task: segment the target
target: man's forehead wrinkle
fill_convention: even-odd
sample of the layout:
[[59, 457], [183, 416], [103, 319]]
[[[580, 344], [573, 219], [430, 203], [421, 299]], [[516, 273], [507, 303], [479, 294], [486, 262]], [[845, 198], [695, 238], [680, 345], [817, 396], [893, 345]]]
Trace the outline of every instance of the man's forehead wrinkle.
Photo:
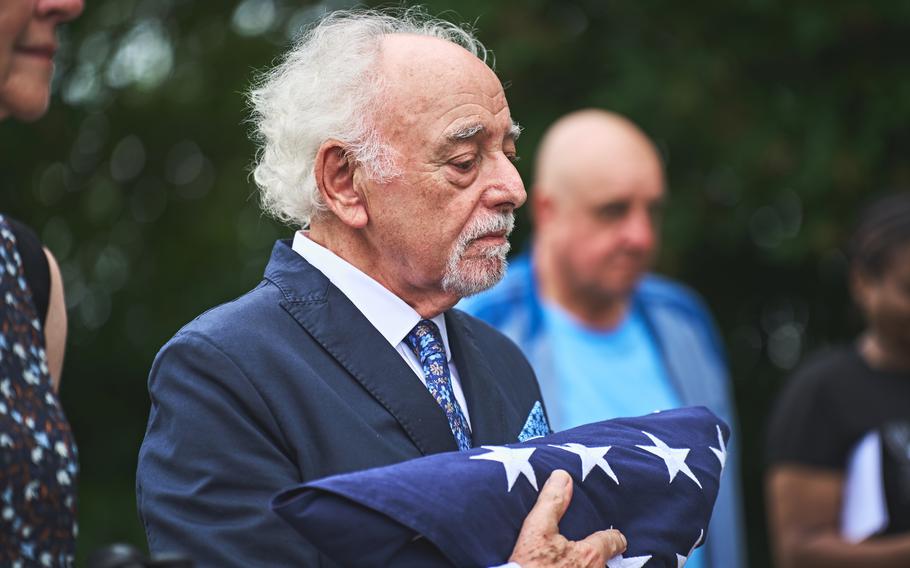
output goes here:
[[443, 97], [455, 98], [468, 97], [490, 100], [505, 99], [499, 80], [493, 72], [481, 61], [462, 48], [440, 40], [428, 44], [420, 42], [421, 39], [435, 39], [414, 36], [405, 41], [392, 43], [387, 40], [381, 63], [387, 82], [398, 87], [398, 94], [407, 98], [427, 97], [431, 102]]
[[504, 104], [505, 100], [505, 94], [500, 90], [494, 94], [488, 94], [484, 92], [476, 90], [462, 90], [460, 91], [452, 92], [447, 96], [456, 97], [481, 97], [493, 104], [497, 104], [500, 98]]
[[[471, 103], [477, 104], [492, 109], [496, 109], [492, 112], [497, 113], [503, 108], [508, 106], [504, 93], [500, 89], [495, 95], [487, 94], [476, 88], [466, 88], [463, 84], [460, 84], [457, 91], [444, 91], [433, 97], [432, 101], [443, 103], [448, 102], [454, 106]], [[478, 85], [472, 85], [472, 87], [476, 87]]]
[[510, 124], [509, 107], [505, 104], [501, 107], [492, 108], [475, 98], [465, 98], [459, 101], [436, 101], [438, 116], [437, 120], [444, 122], [443, 131], [451, 131], [475, 123], [482, 124], [488, 128], [492, 126], [502, 124], [505, 129]]
[[400, 36], [393, 38], [386, 36], [384, 43], [383, 58], [381, 70], [387, 89], [383, 97], [383, 110], [378, 114], [379, 131], [394, 146], [403, 145], [413, 149], [406, 152], [413, 158], [438, 161], [454, 147], [467, 141], [486, 141], [495, 138], [514, 139], [514, 131], [505, 94], [498, 78], [484, 63], [459, 46], [450, 46], [440, 40], [429, 42], [419, 36]]
[[468, 106], [476, 106], [485, 113], [496, 115], [508, 110], [507, 102], [504, 96], [500, 98], [487, 96], [477, 92], [463, 92], [447, 94], [436, 96], [427, 90], [407, 89], [403, 83], [389, 87], [385, 101], [395, 100], [397, 109], [402, 117], [411, 117], [425, 113], [439, 113], [440, 118], [444, 118], [453, 113], [460, 113]]

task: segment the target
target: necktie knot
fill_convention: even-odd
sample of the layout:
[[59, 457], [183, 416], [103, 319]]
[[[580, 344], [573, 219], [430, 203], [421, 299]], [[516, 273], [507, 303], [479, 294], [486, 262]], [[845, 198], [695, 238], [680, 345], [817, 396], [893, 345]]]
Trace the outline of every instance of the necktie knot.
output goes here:
[[418, 322], [405, 339], [417, 358], [423, 364], [430, 360], [441, 358], [446, 361], [446, 353], [438, 326], [431, 320], [423, 319]]

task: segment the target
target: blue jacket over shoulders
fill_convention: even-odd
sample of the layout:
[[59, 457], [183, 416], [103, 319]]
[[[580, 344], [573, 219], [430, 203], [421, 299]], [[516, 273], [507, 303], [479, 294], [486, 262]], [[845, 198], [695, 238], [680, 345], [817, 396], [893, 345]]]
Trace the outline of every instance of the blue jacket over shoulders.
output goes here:
[[[696, 294], [682, 285], [656, 275], [648, 275], [641, 280], [632, 298], [660, 349], [668, 374], [679, 397], [686, 406], [706, 406], [727, 422], [735, 432], [730, 446], [721, 488], [712, 519], [709, 536], [706, 545], [711, 568], [739, 568], [745, 565], [746, 552], [743, 531], [741, 488], [735, 413], [731, 388], [721, 341], [705, 306]], [[558, 400], [553, 356], [545, 327], [543, 310], [537, 290], [530, 254], [525, 253], [510, 261], [508, 272], [501, 282], [486, 292], [463, 300], [458, 307], [489, 323], [514, 341], [529, 359], [537, 375], [545, 402]], [[559, 406], [551, 403], [547, 408], [552, 418]]]
[[[180, 330], [158, 353], [149, 376], [151, 408], [146, 435], [140, 451], [137, 475], [138, 506], [152, 553], [176, 552], [191, 556], [198, 567], [333, 566], [269, 508], [270, 499], [284, 488], [328, 475], [377, 467], [457, 448], [443, 410], [396, 351], [341, 292], [291, 248], [289, 241], [277, 242], [263, 280], [253, 291], [203, 314]], [[492, 327], [456, 309], [446, 313], [449, 341], [471, 414], [474, 446], [516, 442], [532, 410], [541, 398], [532, 369], [517, 347]]]

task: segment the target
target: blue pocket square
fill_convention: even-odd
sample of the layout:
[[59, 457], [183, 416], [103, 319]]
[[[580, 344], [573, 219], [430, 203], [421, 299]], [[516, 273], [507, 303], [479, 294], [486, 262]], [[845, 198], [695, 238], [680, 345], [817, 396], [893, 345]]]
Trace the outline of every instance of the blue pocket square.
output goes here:
[[544, 413], [542, 405], [540, 401], [536, 401], [530, 412], [524, 425], [518, 437], [518, 442], [524, 442], [531, 439], [549, 435], [551, 431]]

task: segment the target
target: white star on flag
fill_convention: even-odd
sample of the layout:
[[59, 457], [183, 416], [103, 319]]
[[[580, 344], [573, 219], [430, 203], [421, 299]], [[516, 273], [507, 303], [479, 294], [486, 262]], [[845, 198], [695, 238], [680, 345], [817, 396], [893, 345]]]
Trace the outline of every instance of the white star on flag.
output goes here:
[[686, 556], [681, 555], [677, 553], [677, 568], [683, 568], [689, 556], [691, 556], [695, 549], [701, 542], [704, 535], [704, 530], [702, 529], [698, 538], [693, 545]]
[[710, 450], [715, 454], [719, 461], [721, 466], [721, 470], [723, 470], [725, 466], [725, 461], [727, 456], [727, 452], [720, 427], [719, 425], [716, 425], [718, 438], [719, 449], [714, 447], [710, 447]]
[[618, 479], [611, 467], [607, 462], [604, 457], [611, 448], [611, 446], [599, 447], [587, 447], [581, 444], [575, 443], [568, 443], [560, 445], [555, 445], [551, 444], [550, 447], [558, 448], [578, 455], [581, 460], [582, 482], [592, 470], [594, 467], [598, 467], [606, 473], [617, 484], [619, 484]]
[[649, 437], [655, 445], [649, 446], [637, 445], [637, 447], [653, 454], [664, 460], [667, 467], [670, 478], [670, 484], [675, 478], [677, 473], [681, 472], [695, 482], [698, 487], [702, 488], [701, 484], [685, 462], [690, 449], [681, 449], [671, 448], [661, 440], [655, 436], [647, 432], [642, 431], [642, 433]]
[[621, 554], [612, 558], [607, 561], [607, 568], [640, 568], [651, 559], [652, 555], [626, 558]]
[[502, 463], [506, 473], [508, 485], [508, 491], [509, 493], [520, 475], [524, 475], [535, 490], [538, 490], [536, 478], [534, 471], [528, 460], [535, 450], [534, 448], [521, 448], [515, 449], [499, 446], [483, 446], [481, 447], [490, 451], [490, 453], [472, 456], [469, 459], [486, 460], [494, 461]]

